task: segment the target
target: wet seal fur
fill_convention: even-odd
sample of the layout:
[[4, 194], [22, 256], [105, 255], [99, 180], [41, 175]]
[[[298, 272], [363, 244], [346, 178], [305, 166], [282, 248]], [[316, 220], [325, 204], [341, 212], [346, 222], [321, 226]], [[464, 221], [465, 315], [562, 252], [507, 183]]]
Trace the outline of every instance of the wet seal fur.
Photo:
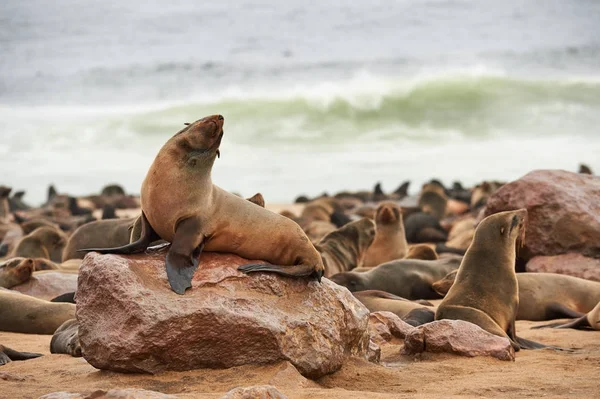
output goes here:
[[401, 208], [393, 202], [387, 201], [380, 204], [377, 209], [375, 217], [376, 229], [375, 239], [367, 251], [364, 260], [364, 267], [374, 267], [387, 262], [403, 258], [407, 255], [408, 249], [408, 245], [404, 228]]
[[190, 287], [193, 275], [198, 266], [198, 257], [203, 250], [236, 254], [247, 259], [260, 259], [272, 264], [251, 264], [241, 266], [237, 269], [246, 273], [264, 271], [293, 277], [311, 276], [320, 280], [325, 268], [320, 255], [298, 224], [285, 217], [265, 209], [220, 188], [212, 183], [211, 173], [212, 167], [220, 151], [224, 120], [222, 115], [211, 115], [188, 125], [168, 140], [158, 153], [146, 176], [141, 188], [142, 228], [139, 240], [118, 248], [91, 248], [86, 250], [102, 253], [132, 254], [142, 252], [154, 241], [160, 238], [171, 243], [166, 259], [167, 278], [173, 291], [181, 295]]
[[447, 319], [468, 321], [495, 335], [508, 339], [515, 350], [544, 348], [544, 345], [521, 338], [516, 336], [515, 321], [519, 305], [518, 284], [514, 268], [517, 238], [524, 234], [527, 209], [521, 209], [514, 211], [500, 212], [487, 217], [477, 227], [474, 238], [463, 259], [457, 274], [455, 282], [438, 307], [435, 316], [435, 320]]

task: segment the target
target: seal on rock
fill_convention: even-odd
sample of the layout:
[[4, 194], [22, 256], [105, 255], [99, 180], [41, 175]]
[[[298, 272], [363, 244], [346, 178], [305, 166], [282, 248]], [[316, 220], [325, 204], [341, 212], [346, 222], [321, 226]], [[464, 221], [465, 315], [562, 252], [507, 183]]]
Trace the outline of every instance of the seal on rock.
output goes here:
[[533, 349], [545, 347], [540, 344], [520, 338], [516, 336], [515, 321], [519, 305], [518, 284], [514, 266], [516, 255], [516, 243], [518, 238], [524, 234], [527, 210], [521, 210], [501, 212], [486, 217], [477, 227], [474, 238], [462, 261], [456, 277], [456, 281], [438, 307], [435, 316], [436, 320], [448, 319], [468, 321], [493, 334], [509, 339], [516, 352], [521, 348]]
[[325, 276], [327, 277], [362, 266], [365, 255], [375, 236], [375, 224], [371, 219], [363, 218], [356, 221], [352, 222], [328, 234], [317, 244], [316, 248], [320, 252], [325, 269]]
[[239, 270], [247, 273], [262, 271], [267, 271], [289, 276], [313, 276], [320, 280], [324, 270], [322, 258], [299, 225], [290, 219], [260, 207], [222, 189], [212, 183], [211, 172], [215, 160], [220, 154], [220, 145], [223, 135], [224, 118], [220, 115], [212, 115], [189, 124], [173, 136], [161, 149], [149, 169], [141, 189], [141, 219], [142, 229], [140, 239], [125, 246], [114, 248], [91, 248], [86, 250], [107, 253], [129, 254], [143, 252], [151, 242], [160, 238], [171, 243], [166, 259], [167, 276], [173, 291], [181, 295], [190, 287], [193, 275], [198, 266], [198, 257], [203, 250], [236, 254], [247, 259], [260, 259], [272, 264], [252, 264], [240, 266]]
[[408, 251], [408, 245], [404, 228], [401, 208], [393, 202], [389, 201], [384, 201], [378, 206], [375, 217], [376, 229], [375, 239], [366, 252], [364, 260], [364, 267], [374, 267], [386, 262], [398, 259], [404, 258]]

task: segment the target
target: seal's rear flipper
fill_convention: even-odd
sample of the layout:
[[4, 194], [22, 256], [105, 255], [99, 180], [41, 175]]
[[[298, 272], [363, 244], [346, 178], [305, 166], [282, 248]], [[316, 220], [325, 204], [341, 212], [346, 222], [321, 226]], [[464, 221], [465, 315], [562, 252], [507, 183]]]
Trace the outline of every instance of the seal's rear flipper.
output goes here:
[[521, 349], [527, 349], [531, 350], [540, 349], [551, 349], [561, 351], [573, 352], [573, 350], [571, 349], [562, 348], [553, 346], [549, 346], [533, 341], [516, 336], [515, 335], [515, 340]]
[[149, 223], [143, 212], [142, 211], [141, 217], [142, 231], [139, 239], [136, 241], [120, 247], [110, 248], [90, 248], [77, 250], [76, 252], [89, 252], [94, 251], [103, 254], [131, 254], [140, 253], [147, 249], [151, 242], [160, 239]]
[[20, 352], [4, 346], [0, 346], [1, 349], [0, 354], [3, 354], [8, 357], [12, 361], [27, 360], [43, 356], [43, 355], [38, 353]]
[[530, 329], [553, 328], [562, 328], [585, 329], [591, 329], [591, 326], [587, 317], [587, 315], [586, 315], [567, 323], [553, 323], [539, 326], [535, 326]]
[[295, 277], [300, 277], [311, 276], [316, 278], [320, 282], [323, 275], [323, 271], [315, 271], [314, 267], [307, 265], [302, 265], [286, 266], [266, 264], [248, 264], [246, 265], [239, 266], [237, 270], [241, 271], [247, 274], [254, 272], [271, 272], [286, 276]]
[[72, 292], [68, 293], [62, 294], [50, 300], [52, 301], [50, 302], [74, 303], [73, 304], [77, 303], [75, 301], [75, 292]]
[[189, 218], [180, 222], [177, 226], [174, 238], [166, 257], [166, 268], [168, 280], [172, 290], [178, 294], [183, 295], [186, 289], [192, 286], [191, 282], [199, 263], [198, 258], [201, 253], [204, 246], [204, 236], [201, 231], [200, 221], [195, 218]]

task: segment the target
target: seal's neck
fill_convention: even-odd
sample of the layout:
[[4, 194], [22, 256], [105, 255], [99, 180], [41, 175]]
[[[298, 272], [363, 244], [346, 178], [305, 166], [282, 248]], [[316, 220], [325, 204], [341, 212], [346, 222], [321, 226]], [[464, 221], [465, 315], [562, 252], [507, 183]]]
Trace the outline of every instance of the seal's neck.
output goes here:
[[7, 197], [4, 197], [0, 199], [0, 223], [8, 223], [9, 213], [10, 215], [10, 209], [9, 202]]

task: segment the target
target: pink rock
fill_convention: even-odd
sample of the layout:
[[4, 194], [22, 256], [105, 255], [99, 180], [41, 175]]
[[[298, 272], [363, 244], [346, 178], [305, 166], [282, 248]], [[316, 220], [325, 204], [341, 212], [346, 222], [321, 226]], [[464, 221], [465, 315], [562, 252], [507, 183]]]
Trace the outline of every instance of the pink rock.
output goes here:
[[152, 391], [141, 389], [135, 389], [112, 389], [107, 391], [101, 390], [96, 391], [91, 394], [86, 396], [78, 393], [58, 392], [42, 396], [38, 399], [176, 399], [177, 396], [163, 394], [159, 392]]
[[589, 258], [577, 253], [571, 253], [555, 256], [537, 256], [531, 259], [526, 265], [526, 272], [539, 272], [564, 274], [589, 280], [600, 281], [600, 259]]
[[247, 364], [262, 364], [288, 360], [306, 377], [316, 378], [338, 370], [348, 355], [366, 357], [369, 341], [367, 329], [369, 311], [346, 290], [326, 279], [319, 283], [312, 279], [283, 277], [270, 273], [246, 275], [237, 271], [237, 266], [251, 262], [231, 254], [203, 253], [200, 257], [200, 266], [193, 279], [191, 289], [181, 296], [171, 290], [166, 277], [164, 250], [154, 254], [128, 256], [87, 254], [81, 266], [77, 296], [77, 314], [83, 357], [96, 368], [127, 372], [158, 372], [166, 370], [186, 370], [198, 368], [225, 368]]
[[560, 170], [536, 170], [513, 182], [504, 185], [488, 199], [484, 216], [503, 211], [528, 208], [528, 221], [524, 247], [519, 253], [519, 257], [526, 261], [536, 256], [547, 256], [575, 252], [594, 257], [600, 255], [600, 177], [574, 173]]
[[515, 353], [508, 339], [494, 335], [469, 322], [461, 320], [439, 320], [419, 326], [406, 336], [405, 343], [402, 353], [407, 355], [425, 352], [439, 353], [446, 352], [468, 357], [483, 356], [491, 356], [503, 360], [515, 360]]
[[58, 271], [42, 271], [38, 272], [34, 272], [31, 278], [25, 283], [12, 287], [12, 289], [34, 297], [46, 300], [50, 300], [58, 296], [66, 293], [75, 292], [77, 289], [78, 274], [74, 272]]
[[226, 393], [221, 399], [288, 399], [288, 397], [279, 391], [276, 387], [269, 385], [263, 385], [259, 386], [256, 386], [244, 388], [241, 387], [233, 389]]
[[409, 333], [415, 329], [415, 328], [402, 320], [394, 313], [386, 311], [371, 312], [369, 316], [368, 330], [372, 341], [377, 344], [381, 344], [389, 342], [394, 338], [404, 339]]

